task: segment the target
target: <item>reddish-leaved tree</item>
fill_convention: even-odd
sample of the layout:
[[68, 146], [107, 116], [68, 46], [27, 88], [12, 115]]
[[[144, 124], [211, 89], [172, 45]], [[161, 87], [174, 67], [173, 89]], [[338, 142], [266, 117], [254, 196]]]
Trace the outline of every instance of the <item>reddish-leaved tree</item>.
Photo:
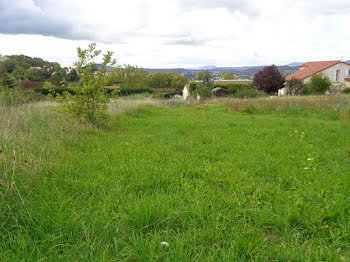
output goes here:
[[284, 87], [285, 79], [285, 77], [281, 75], [281, 74], [278, 69], [275, 65], [271, 65], [271, 66], [264, 67], [261, 71], [256, 74], [253, 79], [253, 86], [258, 90], [263, 91], [267, 93], [273, 93], [278, 92], [278, 90]]

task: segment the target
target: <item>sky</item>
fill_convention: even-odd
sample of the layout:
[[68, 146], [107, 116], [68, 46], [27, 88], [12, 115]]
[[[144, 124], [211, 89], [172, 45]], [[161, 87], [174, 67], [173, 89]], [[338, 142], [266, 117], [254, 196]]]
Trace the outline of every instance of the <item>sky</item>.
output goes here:
[[119, 64], [131, 64], [143, 67], [164, 68], [174, 67], [189, 68], [208, 65], [225, 66], [265, 65], [272, 64], [282, 65], [293, 62], [350, 59], [350, 40], [349, 27], [350, 7], [349, 0], [174, 0], [18, 0], [0, 0], [0, 51], [1, 55], [23, 54], [58, 62], [64, 66], [71, 66], [76, 60], [76, 47], [86, 48], [90, 42], [96, 42], [99, 49], [112, 51]]

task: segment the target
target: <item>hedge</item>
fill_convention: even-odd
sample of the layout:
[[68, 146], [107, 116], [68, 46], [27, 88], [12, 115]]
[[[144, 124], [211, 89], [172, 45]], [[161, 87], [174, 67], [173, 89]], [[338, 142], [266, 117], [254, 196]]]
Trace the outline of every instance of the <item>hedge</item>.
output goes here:
[[[152, 94], [153, 93], [153, 89], [149, 88], [120, 88], [118, 94], [120, 96], [126, 96], [136, 94], [144, 93], [148, 93]], [[54, 88], [54, 94], [57, 94], [62, 95], [65, 91], [72, 95], [76, 94], [75, 93], [75, 90], [70, 88]], [[47, 96], [50, 92], [51, 94], [51, 90], [46, 88], [35, 88], [34, 91], [40, 93], [41, 93]], [[111, 95], [113, 91], [117, 90], [116, 89], [104, 88], [104, 92], [105, 90], [106, 94]]]

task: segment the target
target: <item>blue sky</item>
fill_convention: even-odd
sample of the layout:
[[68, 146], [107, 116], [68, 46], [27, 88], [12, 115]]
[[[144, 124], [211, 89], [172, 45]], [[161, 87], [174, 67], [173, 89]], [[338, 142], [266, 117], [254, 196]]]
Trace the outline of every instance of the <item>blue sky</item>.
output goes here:
[[23, 54], [40, 57], [66, 65], [70, 65], [76, 60], [76, 46], [86, 47], [90, 41], [97, 42], [100, 49], [114, 51], [118, 62], [148, 67], [194, 67], [206, 65], [233, 66], [273, 64], [283, 64], [295, 61], [350, 59], [350, 40], [349, 27], [350, 5], [348, 0], [263, 0], [204, 0], [200, 1], [190, 0], [93, 0], [0, 0], [0, 53], [5, 54]]

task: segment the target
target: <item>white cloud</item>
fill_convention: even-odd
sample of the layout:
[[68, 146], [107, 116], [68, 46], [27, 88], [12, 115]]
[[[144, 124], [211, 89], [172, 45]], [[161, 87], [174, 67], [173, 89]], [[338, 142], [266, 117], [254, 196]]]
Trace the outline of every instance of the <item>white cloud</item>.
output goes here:
[[180, 0], [115, 0], [74, 0], [18, 0], [14, 1], [0, 0], [0, 51], [6, 54], [23, 53], [28, 55], [45, 57], [50, 60], [56, 60], [66, 65], [71, 64], [75, 56], [75, 47], [87, 45], [88, 41], [96, 41], [103, 50], [109, 49], [116, 52], [116, 56], [121, 63], [129, 63], [147, 67], [162, 67], [175, 66], [186, 67], [210, 64], [225, 66], [271, 64], [280, 64], [296, 61], [338, 59], [343, 56], [350, 58], [348, 50], [350, 39], [347, 28], [350, 5], [345, 0], [297, 0], [293, 1], [281, 0], [214, 0], [210, 1]]

